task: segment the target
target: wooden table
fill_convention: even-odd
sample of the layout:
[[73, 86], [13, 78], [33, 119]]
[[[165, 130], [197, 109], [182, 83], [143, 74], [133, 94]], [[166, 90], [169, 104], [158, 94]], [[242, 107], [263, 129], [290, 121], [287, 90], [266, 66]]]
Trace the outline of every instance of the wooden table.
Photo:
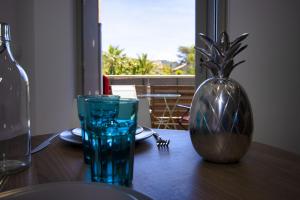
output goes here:
[[[252, 199], [300, 199], [300, 156], [290, 153], [265, 145], [257, 143], [253, 143], [247, 155], [237, 164], [216, 164], [203, 161], [194, 150], [190, 141], [188, 132], [184, 131], [162, 130], [157, 130], [163, 137], [172, 139], [169, 150], [158, 150], [152, 137], [137, 144], [136, 148], [134, 168], [134, 178], [132, 188], [155, 199], [178, 199], [182, 200], [189, 199], [203, 199], [207, 200], [216, 199]], [[10, 176], [3, 190], [7, 190], [28, 185], [61, 181], [90, 181], [89, 167], [82, 162], [82, 155], [80, 147], [67, 144], [58, 139], [46, 149], [32, 156], [32, 166], [27, 170], [15, 175]], [[37, 144], [50, 135], [33, 137], [33, 145]]]

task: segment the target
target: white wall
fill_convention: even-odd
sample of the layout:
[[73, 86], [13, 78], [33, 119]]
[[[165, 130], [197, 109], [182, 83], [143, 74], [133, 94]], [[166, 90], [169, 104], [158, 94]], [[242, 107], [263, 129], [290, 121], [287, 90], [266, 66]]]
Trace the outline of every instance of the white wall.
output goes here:
[[30, 105], [31, 127], [32, 133], [34, 134], [36, 133], [35, 129], [36, 121], [36, 103], [37, 99], [35, 97], [36, 90], [35, 84], [36, 86], [35, 75], [35, 51], [34, 47], [35, 43], [34, 20], [34, 0], [30, 0], [22, 1], [16, 0], [16, 8], [9, 9], [11, 10], [15, 9], [17, 13], [16, 18], [16, 24], [11, 24], [11, 26], [16, 28], [17, 37], [14, 39], [13, 37], [13, 42], [17, 47], [16, 58], [17, 60], [25, 70], [27, 74], [29, 79], [30, 91]]
[[35, 25], [34, 29], [35, 35], [35, 59], [36, 89], [35, 98], [37, 99], [36, 104], [36, 133], [41, 133], [54, 132], [68, 128], [70, 128], [68, 123], [69, 119], [72, 114], [72, 100], [75, 96], [76, 87], [76, 46], [75, 21], [76, 17], [75, 12], [75, 0], [35, 0], [34, 8], [35, 10]]
[[9, 22], [12, 28], [15, 51], [14, 53], [16, 58], [26, 71], [29, 77], [30, 86], [32, 134], [44, 134], [59, 131], [65, 129], [70, 128], [71, 118], [73, 113], [72, 106], [72, 101], [76, 94], [76, 50], [76, 1], [71, 0], [0, 0], [0, 21]]
[[[16, 24], [16, 12], [17, 14], [15, 7], [16, 9], [16, 0], [0, 0], [0, 22], [5, 22], [11, 24]], [[12, 38], [16, 38], [16, 27], [11, 27], [12, 34]]]
[[247, 60], [247, 62], [241, 65], [233, 72], [232, 77], [240, 82], [246, 90], [251, 101], [254, 115], [254, 140], [282, 148], [289, 151], [300, 153], [300, 80], [299, 76], [300, 72], [299, 54], [300, 40], [300, 1], [296, 0], [285, 1], [281, 0], [229, 0], [229, 31], [231, 39], [242, 33], [247, 32], [251, 34], [246, 41], [250, 46], [238, 58]]

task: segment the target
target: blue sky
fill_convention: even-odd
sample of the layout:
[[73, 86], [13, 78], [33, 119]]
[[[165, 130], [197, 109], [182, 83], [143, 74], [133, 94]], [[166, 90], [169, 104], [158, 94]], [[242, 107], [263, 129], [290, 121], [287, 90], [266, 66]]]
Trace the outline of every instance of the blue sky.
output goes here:
[[194, 44], [195, 21], [194, 17], [195, 13], [195, 0], [102, 0], [100, 14], [102, 26], [102, 34], [103, 50], [106, 51], [109, 44], [122, 48], [128, 56], [135, 57], [139, 54], [143, 53], [147, 53], [149, 58], [153, 60], [162, 59], [177, 61], [177, 53], [178, 47], [184, 45], [189, 46]]

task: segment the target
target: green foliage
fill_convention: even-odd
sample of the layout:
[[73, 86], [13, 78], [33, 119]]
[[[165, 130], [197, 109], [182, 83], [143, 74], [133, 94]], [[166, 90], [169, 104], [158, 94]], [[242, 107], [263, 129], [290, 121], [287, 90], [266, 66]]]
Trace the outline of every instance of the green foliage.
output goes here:
[[147, 58], [147, 54], [143, 54], [136, 59], [128, 57], [127, 57], [125, 53], [123, 53], [124, 50], [119, 48], [118, 46], [114, 46], [116, 47], [110, 45], [108, 49], [108, 51], [103, 53], [103, 62], [104, 72], [105, 74], [114, 75], [127, 75], [142, 74], [140, 75], [150, 74], [153, 69], [155, 68], [155, 64]]
[[191, 75], [195, 75], [195, 66], [194, 65], [190, 65], [187, 70], [187, 72], [186, 70], [187, 74]]
[[103, 63], [104, 73], [110, 75], [136, 75], [159, 74], [167, 75], [176, 74], [195, 74], [195, 66], [194, 68], [195, 60], [195, 53], [194, 46], [187, 47], [185, 46], [180, 46], [178, 50], [179, 54], [178, 56], [180, 61], [179, 64], [183, 64], [185, 63], [188, 65], [183, 69], [179, 69], [175, 71], [173, 69], [170, 65], [166, 64], [161, 65], [157, 65], [152, 61], [148, 60], [148, 55], [144, 53], [139, 55], [137, 59], [129, 57], [124, 53], [124, 49], [120, 49], [119, 46], [114, 46], [110, 45], [107, 52], [103, 52]]
[[186, 63], [187, 65], [187, 67], [186, 74], [190, 74], [194, 75], [195, 73], [195, 50], [194, 46], [188, 46], [190, 47], [183, 46], [181, 46], [178, 48], [179, 54], [178, 56], [180, 60], [180, 63]]
[[126, 62], [127, 58], [125, 53], [123, 53], [123, 49], [121, 49], [117, 46], [115, 47], [111, 45], [110, 45], [107, 52], [104, 52], [103, 57], [104, 69], [104, 73], [112, 75], [121, 74], [123, 70], [122, 67], [125, 62]]
[[150, 74], [151, 70], [155, 67], [154, 63], [147, 59], [147, 54], [143, 54], [140, 56], [138, 56], [137, 63], [138, 61], [137, 70], [138, 74], [147, 75], [145, 74]]
[[171, 66], [169, 65], [165, 65], [167, 64], [163, 65], [161, 72], [162, 72], [162, 75], [171, 75], [173, 71]]
[[176, 70], [175, 73], [176, 75], [180, 75], [184, 74], [184, 71], [182, 70]]

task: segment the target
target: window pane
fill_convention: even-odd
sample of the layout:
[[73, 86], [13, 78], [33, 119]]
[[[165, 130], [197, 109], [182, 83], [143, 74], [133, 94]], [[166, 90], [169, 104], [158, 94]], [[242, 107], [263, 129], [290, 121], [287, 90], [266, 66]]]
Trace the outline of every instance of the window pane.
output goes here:
[[[102, 46], [104, 53], [104, 68], [107, 61], [105, 57], [105, 52], [121, 57], [119, 63], [130, 62], [123, 57], [144, 60], [146, 59], [154, 64], [156, 67], [152, 68], [151, 73], [158, 74], [168, 73], [166, 65], [169, 66], [170, 74], [176, 74], [176, 67], [185, 74], [189, 74], [188, 70], [194, 71], [188, 68], [194, 63], [194, 53], [195, 17], [195, 0], [174, 0], [170, 1], [160, 0], [149, 1], [143, 0], [102, 0], [101, 5], [102, 39]], [[116, 73], [121, 73], [112, 70], [108, 72], [106, 68], [107, 74]], [[179, 47], [186, 47], [181, 49], [181, 57], [178, 56], [179, 52]], [[128, 63], [131, 67], [136, 64]], [[115, 48], [109, 50], [110, 45]], [[131, 72], [120, 72], [126, 74]], [[184, 62], [188, 65], [183, 66]]]

